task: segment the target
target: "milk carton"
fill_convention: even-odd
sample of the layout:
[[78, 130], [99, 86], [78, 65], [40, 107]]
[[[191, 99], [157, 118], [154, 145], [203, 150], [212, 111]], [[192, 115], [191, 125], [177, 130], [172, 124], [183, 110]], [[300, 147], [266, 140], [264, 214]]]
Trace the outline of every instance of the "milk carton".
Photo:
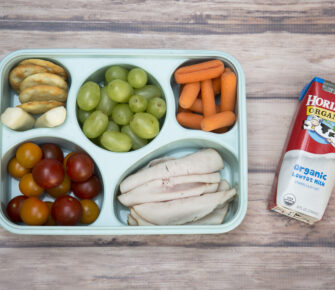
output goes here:
[[283, 155], [276, 174], [273, 191], [273, 195], [269, 203], [269, 209], [294, 218], [307, 223], [312, 224], [322, 219], [331, 194], [335, 184], [335, 84], [324, 80], [320, 78], [314, 78], [303, 90], [300, 95], [300, 103], [292, 129]]

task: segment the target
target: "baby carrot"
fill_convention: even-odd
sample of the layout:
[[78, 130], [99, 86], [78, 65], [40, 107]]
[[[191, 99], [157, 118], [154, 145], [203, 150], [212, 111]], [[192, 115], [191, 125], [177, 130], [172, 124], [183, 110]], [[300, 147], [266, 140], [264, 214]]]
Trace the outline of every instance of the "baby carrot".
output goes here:
[[182, 108], [179, 104], [178, 106], [178, 113], [183, 112], [190, 112], [190, 113], [192, 112], [188, 109], [186, 109]]
[[189, 109], [194, 112], [199, 113], [203, 113], [203, 109], [202, 102], [200, 98], [197, 98]]
[[229, 127], [224, 127], [220, 128], [212, 131], [215, 133], [224, 133], [228, 131]]
[[182, 108], [187, 109], [191, 107], [198, 95], [200, 90], [200, 82], [193, 82], [195, 83], [191, 83], [185, 84], [180, 95], [179, 102], [179, 104]]
[[236, 100], [236, 75], [229, 69], [228, 71], [227, 68], [223, 74], [222, 73], [221, 80], [221, 112], [230, 111], [234, 111], [235, 104]]
[[198, 64], [187, 66], [182, 67], [176, 70], [174, 74], [176, 82], [180, 84], [201, 81], [211, 79], [218, 77], [223, 73], [224, 69], [224, 64], [219, 60], [210, 60], [212, 61], [203, 62]]
[[207, 117], [216, 114], [216, 108], [214, 95], [212, 83], [212, 80], [205, 80], [201, 82], [201, 94], [203, 107], [203, 111], [204, 117]]
[[236, 119], [235, 115], [233, 112], [229, 111], [224, 111], [226, 112], [221, 112], [211, 116], [207, 117], [204, 118], [201, 122], [201, 129], [205, 131], [212, 131], [223, 127], [227, 127], [233, 125]]
[[201, 129], [201, 121], [203, 120], [203, 116], [197, 114], [185, 112], [181, 112], [177, 114], [177, 120], [179, 123], [181, 125], [188, 128], [197, 129]]
[[[203, 111], [202, 100], [199, 98], [197, 98], [193, 104], [189, 109], [190, 110], [197, 113], [201, 113], [202, 115]], [[216, 111], [217, 113], [220, 112], [220, 106], [218, 105], [216, 105]]]
[[215, 78], [212, 80], [213, 86], [214, 95], [218, 95], [216, 94], [220, 93], [221, 89], [221, 76], [220, 76], [216, 78]]

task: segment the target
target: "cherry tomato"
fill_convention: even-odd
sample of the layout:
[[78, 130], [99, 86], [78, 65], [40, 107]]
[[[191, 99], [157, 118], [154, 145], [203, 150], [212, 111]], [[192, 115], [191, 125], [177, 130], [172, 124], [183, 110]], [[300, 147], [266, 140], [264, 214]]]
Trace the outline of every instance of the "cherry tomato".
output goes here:
[[94, 171], [94, 165], [93, 161], [90, 156], [85, 153], [78, 153], [69, 157], [67, 161], [67, 173], [69, 176], [71, 180], [78, 182], [82, 182], [90, 178], [92, 175]]
[[23, 144], [19, 146], [16, 152], [16, 158], [20, 165], [26, 168], [33, 168], [35, 164], [41, 160], [42, 156], [42, 152], [41, 148], [37, 145], [33, 143], [28, 142]]
[[72, 190], [75, 195], [79, 198], [84, 199], [91, 199], [93, 198], [100, 192], [101, 188], [101, 184], [98, 178], [94, 175], [87, 180], [83, 182], [73, 182], [72, 185]]
[[22, 222], [22, 220], [20, 216], [20, 211], [22, 204], [27, 198], [26, 196], [20, 195], [21, 196], [14, 197], [8, 204], [6, 210], [9, 217], [11, 221], [16, 222]]
[[31, 170], [27, 168], [25, 168], [17, 161], [16, 157], [14, 157], [9, 161], [8, 166], [8, 171], [11, 176], [18, 179], [22, 178], [24, 175], [30, 172], [31, 172]]
[[68, 153], [65, 157], [63, 162], [64, 168], [66, 168], [67, 162], [69, 158], [70, 157], [78, 152], [72, 152]]
[[52, 188], [57, 186], [61, 184], [63, 182], [65, 175], [64, 169], [62, 163], [55, 159], [43, 159], [37, 163], [34, 167], [32, 173], [33, 176], [37, 184], [42, 187], [46, 189]]
[[49, 215], [47, 220], [45, 224], [43, 225], [48, 226], [52, 226], [56, 225], [56, 223], [51, 214], [51, 210], [53, 205], [53, 202], [47, 201], [45, 202], [49, 209]]
[[94, 222], [97, 218], [98, 217], [100, 212], [99, 208], [95, 202], [91, 200], [87, 199], [84, 199], [80, 201], [82, 208], [82, 216], [80, 222], [84, 224], [90, 224]]
[[75, 198], [71, 196], [65, 195], [67, 196], [62, 196], [57, 198], [54, 203], [52, 209], [52, 216], [58, 225], [73, 225], [77, 224], [80, 220], [82, 215], [82, 208], [80, 202]]
[[30, 173], [28, 173], [21, 178], [19, 184], [19, 188], [22, 194], [29, 197], [32, 196], [38, 196], [42, 194], [44, 190], [43, 188], [38, 185], [34, 179], [32, 174]]
[[47, 221], [49, 214], [49, 210], [48, 205], [36, 197], [28, 197], [22, 204], [20, 212], [20, 216], [23, 222], [24, 222], [29, 225], [43, 225]]
[[71, 181], [67, 174], [66, 173], [63, 182], [59, 185], [55, 187], [47, 189], [48, 195], [49, 193], [52, 197], [57, 198], [61, 196], [65, 195], [70, 192], [71, 186]]
[[60, 147], [55, 144], [49, 143], [45, 144], [44, 143], [41, 147], [43, 154], [43, 159], [55, 159], [61, 162], [63, 162], [64, 158], [64, 156], [62, 151]]

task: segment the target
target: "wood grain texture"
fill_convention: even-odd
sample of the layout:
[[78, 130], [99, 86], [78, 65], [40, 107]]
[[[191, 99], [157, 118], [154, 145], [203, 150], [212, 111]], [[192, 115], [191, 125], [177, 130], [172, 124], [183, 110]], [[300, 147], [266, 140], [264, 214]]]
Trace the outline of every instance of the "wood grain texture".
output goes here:
[[323, 221], [312, 227], [269, 211], [265, 208], [271, 191], [274, 174], [297, 104], [297, 97], [303, 86], [315, 76], [335, 81], [335, 59], [334, 44], [335, 22], [335, 1], [292, 1], [250, 1], [163, 1], [130, 0], [126, 1], [78, 1], [25, 1], [0, 1], [0, 59], [13, 50], [24, 48], [132, 48], [197, 49], [222, 50], [236, 57], [245, 71], [247, 87], [249, 181], [248, 212], [242, 224], [230, 233], [219, 235], [153, 236], [18, 236], [0, 229], [0, 289], [52, 289], [56, 288], [75, 289], [127, 289], [131, 288], [180, 289], [334, 289], [335, 206], [334, 195], [331, 199]]
[[292, 248], [268, 248], [264, 249], [248, 247], [238, 248], [233, 247], [204, 249], [190, 249], [170, 247], [152, 247], [149, 252], [146, 248], [106, 248], [102, 251], [98, 248], [78, 248], [50, 248], [18, 249], [0, 249], [0, 264], [7, 267], [0, 267], [0, 285], [6, 289], [36, 289], [87, 289], [236, 289], [298, 289], [302, 290], [333, 289], [333, 282], [335, 262], [335, 250], [328, 248], [304, 248], [300, 249]]
[[22, 31], [0, 30], [2, 39], [6, 40], [0, 44], [0, 58], [14, 50], [25, 48], [139, 48], [194, 49], [221, 50], [231, 54], [241, 63], [246, 76], [247, 98], [270, 98], [275, 100], [280, 98], [297, 100], [297, 96], [304, 85], [316, 75], [331, 80], [335, 80], [335, 53], [333, 47], [333, 37], [324, 35], [294, 35], [284, 32], [280, 33], [270, 32], [252, 35], [227, 35], [223, 37], [212, 35], [182, 35], [154, 33], [129, 33], [80, 31], [76, 32], [71, 31], [61, 32]]

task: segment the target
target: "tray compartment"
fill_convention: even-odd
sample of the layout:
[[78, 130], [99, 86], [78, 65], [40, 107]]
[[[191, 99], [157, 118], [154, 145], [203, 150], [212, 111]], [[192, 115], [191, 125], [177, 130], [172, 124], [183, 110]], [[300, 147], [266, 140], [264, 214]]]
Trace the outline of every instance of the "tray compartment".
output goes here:
[[[115, 63], [100, 68], [94, 72], [82, 82], [79, 88], [85, 83], [89, 81], [92, 81], [102, 86], [104, 85], [105, 75], [106, 70], [111, 66], [117, 65], [125, 68], [129, 70], [139, 66], [132, 65], [128, 63], [124, 62], [125, 63]], [[162, 94], [162, 97], [166, 102], [165, 93], [162, 87], [155, 77], [147, 71], [146, 70], [148, 77], [148, 84], [151, 84], [155, 85], [161, 90]], [[161, 130], [164, 125], [167, 113], [165, 114], [159, 121]], [[108, 150], [94, 143], [93, 141], [86, 137], [87, 139], [98, 147], [100, 147], [109, 152]], [[80, 122], [79, 121], [77, 117], [77, 122], [80, 129], [82, 131]], [[167, 102], [167, 112], [170, 110], [169, 105]], [[77, 116], [77, 112], [78, 106], [76, 106], [76, 111], [75, 115]], [[78, 89], [76, 96], [76, 98], [79, 90], [79, 89]], [[153, 140], [149, 142], [150, 144]], [[159, 132], [158, 136], [161, 133]], [[158, 137], [156, 135], [156, 137], [154, 139]], [[148, 145], [144, 146], [145, 147]], [[129, 152], [124, 152], [127, 153]]]
[[[5, 111], [6, 108], [10, 107], [14, 107], [21, 104], [19, 100], [18, 95], [11, 87], [8, 80], [9, 74], [12, 69], [20, 62], [25, 59], [29, 58], [29, 57], [24, 57], [20, 55], [14, 57], [4, 64], [1, 72], [0, 85], [0, 90], [1, 94], [0, 105], [1, 113]], [[71, 82], [72, 78], [68, 68], [64, 64], [57, 60], [53, 58], [49, 57], [40, 57], [38, 55], [32, 56], [30, 58], [40, 58], [45, 60], [50, 61], [64, 68], [67, 73], [67, 79], [66, 81], [68, 85], [68, 95], [70, 95], [71, 86]], [[22, 132], [27, 132], [28, 130], [24, 131], [14, 131], [8, 128], [8, 130], [22, 134], [25, 134]], [[29, 130], [31, 130], [38, 130], [33, 128]], [[65, 105], [67, 109], [67, 101]]]
[[116, 199], [119, 191], [119, 185], [124, 178], [129, 175], [134, 173], [139, 169], [145, 166], [151, 160], [162, 157], [174, 157], [179, 158], [205, 148], [212, 148], [217, 150], [223, 158], [225, 166], [223, 170], [221, 170], [221, 178], [227, 180], [232, 187], [236, 187], [238, 192], [238, 196], [231, 205], [229, 216], [225, 220], [226, 223], [235, 215], [238, 210], [239, 204], [239, 193], [240, 189], [238, 184], [239, 178], [239, 168], [237, 156], [223, 145], [215, 141], [198, 138], [194, 139], [184, 139], [172, 142], [166, 145], [161, 147], [155, 151], [150, 153], [150, 155], [144, 157], [124, 172], [114, 192], [114, 211], [119, 220], [125, 225], [127, 225], [127, 217], [129, 212], [128, 208], [125, 207]]
[[[86, 153], [84, 149], [76, 144], [64, 139], [59, 138], [55, 137], [35, 137], [37, 138], [28, 139], [14, 146], [7, 151], [4, 155], [1, 161], [1, 170], [2, 174], [1, 179], [1, 192], [0, 199], [2, 212], [0, 214], [7, 217], [5, 209], [9, 201], [16, 196], [22, 195], [19, 189], [19, 180], [16, 179], [10, 176], [7, 171], [7, 165], [10, 159], [14, 157], [17, 149], [22, 143], [28, 142], [32, 142], [39, 145], [47, 143], [53, 143], [59, 146], [62, 150], [65, 156], [70, 152], [74, 151]], [[104, 181], [100, 171], [95, 161], [95, 170], [94, 174], [98, 176], [102, 184], [102, 189], [98, 196], [93, 199], [96, 202], [102, 212], [104, 200]], [[44, 201], [52, 201], [56, 200], [45, 192], [38, 198]], [[91, 157], [94, 162], [94, 156], [91, 155]], [[100, 214], [98, 218], [95, 222], [99, 221]], [[26, 228], [26, 225], [22, 225], [22, 227]], [[73, 196], [75, 195], [72, 193], [70, 194]], [[10, 219], [7, 221], [11, 223]]]

